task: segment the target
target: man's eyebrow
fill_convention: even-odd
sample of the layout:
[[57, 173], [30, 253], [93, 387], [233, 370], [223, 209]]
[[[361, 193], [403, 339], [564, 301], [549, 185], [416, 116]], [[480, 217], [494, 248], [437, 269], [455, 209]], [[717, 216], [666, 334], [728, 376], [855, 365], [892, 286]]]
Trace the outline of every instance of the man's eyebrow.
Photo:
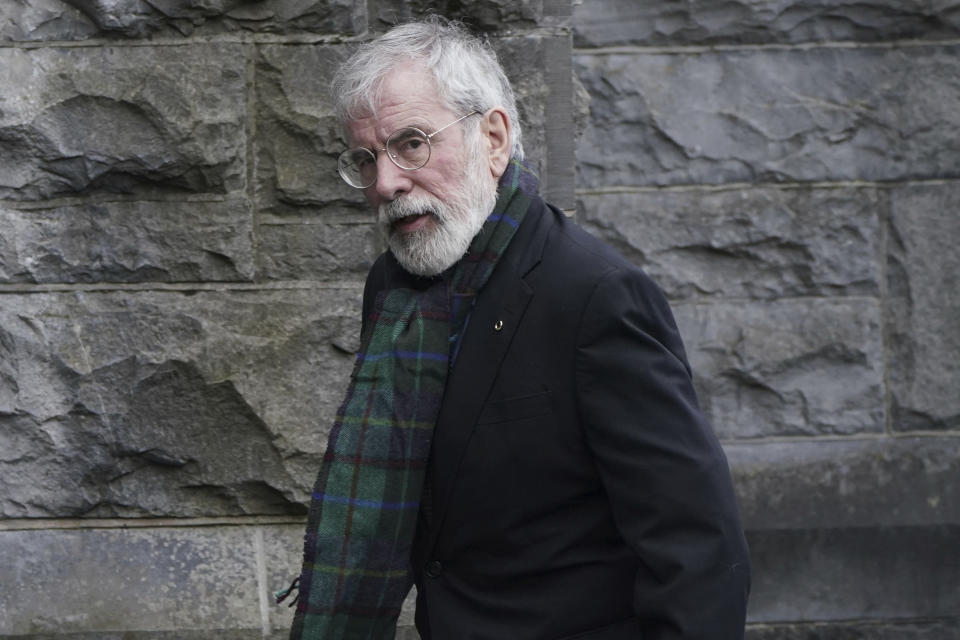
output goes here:
[[436, 130], [436, 127], [435, 127], [425, 120], [417, 118], [397, 129], [398, 130], [406, 128], [416, 128], [428, 133], [432, 130]]
[[[413, 118], [408, 122], [398, 126], [388, 133], [388, 137], [398, 131], [410, 128], [416, 128], [428, 134], [435, 132], [437, 128], [418, 116]], [[383, 141], [377, 139], [375, 143], [369, 146], [358, 145], [353, 148], [364, 148], [376, 153], [383, 148], [386, 142], [386, 137]]]

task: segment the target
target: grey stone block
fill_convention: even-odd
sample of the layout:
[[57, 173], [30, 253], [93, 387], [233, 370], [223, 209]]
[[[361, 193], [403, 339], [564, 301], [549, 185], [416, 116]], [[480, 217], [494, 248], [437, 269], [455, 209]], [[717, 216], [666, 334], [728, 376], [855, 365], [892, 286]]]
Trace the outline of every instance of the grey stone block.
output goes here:
[[960, 175], [960, 112], [952, 107], [960, 100], [960, 50], [955, 46], [932, 46], [904, 48], [816, 48], [797, 50], [758, 50], [657, 54], [640, 52], [574, 56], [576, 72], [591, 96], [592, 120], [577, 146], [579, 188], [766, 181], [874, 180], [879, 181], [925, 178], [953, 178]]
[[359, 4], [348, 0], [272, 0], [251, 2], [247, 0], [14, 0], [0, 7], [0, 40], [25, 41], [82, 40], [94, 37], [135, 38], [204, 35], [241, 31], [289, 34], [310, 33], [329, 33], [353, 35], [365, 29]]
[[743, 438], [775, 436], [845, 435], [880, 432], [884, 427], [884, 362], [879, 303], [869, 299], [812, 299], [759, 302], [726, 302], [713, 304], [675, 303], [674, 312], [688, 352], [701, 405], [721, 438]]
[[273, 223], [261, 220], [258, 228], [259, 244], [258, 248], [261, 256], [261, 277], [265, 279], [295, 280], [300, 279], [326, 281], [348, 278], [364, 279], [375, 258], [383, 251], [383, 243], [376, 228], [371, 222], [349, 221], [336, 222], [314, 221], [299, 223], [292, 223], [275, 219]]
[[948, 437], [834, 439], [808, 442], [726, 443], [725, 448], [730, 462], [745, 527], [751, 531], [843, 528], [853, 530], [858, 528], [960, 526], [960, 439]]
[[535, 28], [539, 26], [554, 26], [563, 15], [563, 9], [566, 8], [566, 17], [570, 15], [569, 0], [556, 1], [546, 0], [476, 0], [469, 2], [455, 0], [370, 0], [370, 27], [381, 32], [394, 25], [432, 14], [437, 14], [461, 21], [472, 30], [480, 32], [505, 33]]
[[528, 36], [513, 38], [504, 38], [494, 42], [498, 57], [508, 76], [515, 93], [522, 130], [522, 141], [527, 161], [541, 177], [544, 195], [551, 199], [549, 185], [551, 178], [550, 161], [550, 142], [546, 135], [551, 100], [570, 101], [570, 94], [556, 95], [547, 80], [556, 51], [547, 38]]
[[343, 203], [360, 211], [366, 206], [362, 192], [343, 183], [337, 172], [337, 157], [347, 147], [333, 113], [333, 99], [328, 88], [332, 77], [348, 50], [342, 45], [319, 46], [267, 45], [260, 48], [256, 69], [256, 82], [258, 103], [256, 148], [258, 201], [261, 211], [281, 214], [332, 202]]
[[[34, 637], [58, 636], [62, 631], [123, 638], [119, 631], [162, 631], [173, 637], [208, 638], [246, 637], [243, 630], [262, 630], [252, 529], [240, 527], [172, 529], [10, 531], [0, 532], [0, 580], [6, 587], [0, 591], [0, 634]], [[177, 636], [180, 629], [193, 630]]]
[[620, 193], [581, 194], [578, 200], [578, 221], [652, 276], [672, 299], [733, 298], [767, 299], [802, 296], [878, 296], [883, 288], [881, 215], [886, 211], [886, 193], [872, 188], [839, 188], [812, 189], [736, 188], [720, 190], [648, 191]]
[[31, 200], [96, 192], [135, 193], [142, 197], [174, 193], [225, 193], [244, 187], [245, 91], [245, 49], [242, 45], [210, 44], [202, 45], [119, 48], [76, 48], [0, 49], [0, 84], [5, 88], [0, 97], [0, 199]]
[[252, 214], [247, 203], [241, 200], [230, 200], [223, 202], [105, 202], [43, 208], [16, 209], [0, 205], [0, 283], [44, 283], [178, 281], [244, 281], [253, 278]]
[[960, 185], [953, 183], [903, 186], [892, 190], [889, 230], [889, 259], [888, 263], [889, 293], [885, 314], [889, 329], [890, 360], [889, 367], [893, 427], [898, 430], [960, 430], [960, 366], [956, 360], [960, 349], [960, 254], [957, 250], [957, 240], [960, 236]]
[[772, 623], [814, 620], [895, 620], [899, 618], [957, 618], [960, 613], [960, 554], [956, 553], [960, 530], [958, 526], [932, 526], [928, 527], [893, 527], [747, 532], [754, 572], [747, 620]]
[[833, 623], [801, 622], [780, 624], [747, 625], [746, 640], [956, 640], [960, 635], [960, 618], [946, 618], [948, 619], [886, 620], [837, 622]]
[[26, 42], [31, 41], [80, 40], [92, 37], [97, 33], [96, 26], [80, 9], [62, 0], [14, 0], [0, 4], [0, 41]]
[[574, 8], [575, 42], [577, 47], [597, 47], [627, 45], [679, 45], [753, 43], [790, 43], [836, 41], [881, 41], [895, 39], [951, 39], [960, 35], [960, 4], [955, 0], [933, 3], [892, 0], [788, 0], [716, 2], [669, 0], [662, 2], [639, 2], [635, 0], [591, 0], [577, 3]]
[[89, 292], [1, 296], [0, 321], [0, 514], [5, 517], [107, 516], [188, 516], [303, 513], [336, 408], [342, 399], [357, 344], [359, 290], [282, 289], [273, 291], [201, 292]]

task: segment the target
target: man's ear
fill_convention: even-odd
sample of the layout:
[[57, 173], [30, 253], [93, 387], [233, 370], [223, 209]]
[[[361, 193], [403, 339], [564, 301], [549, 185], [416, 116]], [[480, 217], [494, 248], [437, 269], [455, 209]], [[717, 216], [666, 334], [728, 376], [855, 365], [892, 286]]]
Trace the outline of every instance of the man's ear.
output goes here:
[[488, 161], [492, 176], [496, 179], [500, 178], [505, 171], [510, 159], [511, 153], [510, 137], [511, 125], [509, 117], [502, 107], [494, 107], [482, 115], [482, 130], [489, 144], [488, 151]]

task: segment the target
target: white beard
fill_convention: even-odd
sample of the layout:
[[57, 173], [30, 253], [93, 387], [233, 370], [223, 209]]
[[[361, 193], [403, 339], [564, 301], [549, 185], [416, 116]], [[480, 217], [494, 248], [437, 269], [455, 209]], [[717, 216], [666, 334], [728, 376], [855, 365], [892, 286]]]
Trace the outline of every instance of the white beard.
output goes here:
[[[408, 195], [380, 205], [378, 213], [378, 225], [398, 263], [408, 272], [422, 276], [436, 276], [457, 262], [466, 252], [472, 240], [480, 230], [496, 203], [497, 185], [485, 169], [482, 157], [479, 153], [467, 153], [467, 164], [461, 182], [445, 203], [430, 195]], [[390, 223], [407, 216], [421, 214], [431, 215], [435, 224], [430, 228], [404, 233], [393, 230]]]

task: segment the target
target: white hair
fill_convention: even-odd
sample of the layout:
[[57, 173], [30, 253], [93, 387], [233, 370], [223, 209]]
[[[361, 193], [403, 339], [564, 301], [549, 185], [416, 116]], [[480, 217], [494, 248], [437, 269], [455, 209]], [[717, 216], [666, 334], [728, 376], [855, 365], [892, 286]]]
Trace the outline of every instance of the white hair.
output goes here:
[[[461, 115], [474, 111], [483, 113], [496, 106], [504, 108], [510, 121], [511, 155], [523, 160], [520, 125], [514, 92], [492, 48], [489, 44], [470, 34], [462, 24], [434, 15], [419, 22], [413, 22], [394, 27], [381, 36], [361, 46], [341, 67], [333, 80], [332, 91], [336, 101], [336, 114], [341, 124], [370, 115], [376, 115], [376, 104], [384, 79], [400, 62], [413, 61], [422, 65], [431, 74], [438, 92], [438, 97], [447, 108]], [[479, 121], [473, 128], [479, 131]]]

